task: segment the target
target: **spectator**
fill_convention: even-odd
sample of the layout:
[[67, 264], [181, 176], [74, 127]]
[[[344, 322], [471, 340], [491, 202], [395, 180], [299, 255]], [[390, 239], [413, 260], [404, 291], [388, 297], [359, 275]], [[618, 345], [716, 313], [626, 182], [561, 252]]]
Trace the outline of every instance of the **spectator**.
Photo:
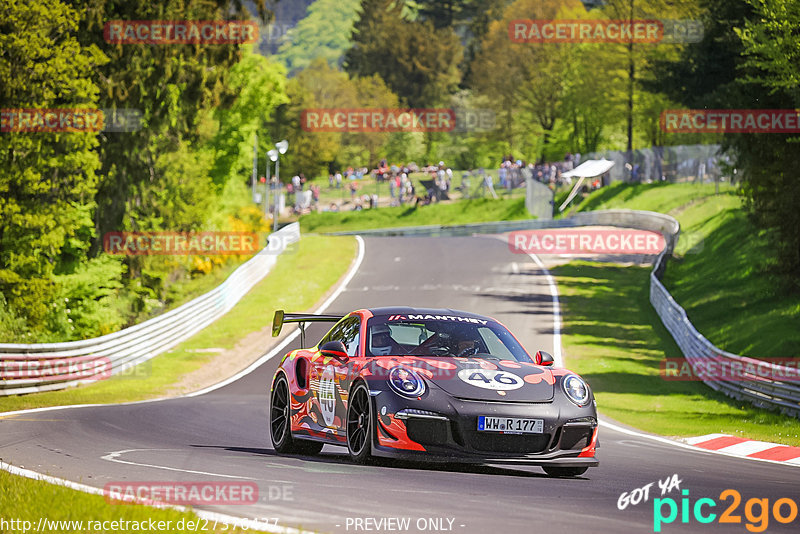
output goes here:
[[469, 172], [463, 172], [462, 179], [460, 188], [463, 198], [470, 198], [470, 193], [472, 169], [470, 169]]
[[507, 165], [507, 160], [504, 160], [501, 164], [499, 170], [499, 182], [501, 187], [506, 187], [507, 173], [508, 166]]
[[295, 190], [293, 185], [291, 182], [286, 185], [287, 195], [287, 204], [291, 204], [290, 205], [294, 204], [294, 196]]
[[312, 191], [313, 206], [315, 211], [318, 210], [319, 206], [320, 192], [320, 188], [316, 184], [312, 184], [310, 187], [311, 193]]
[[485, 173], [483, 182], [484, 186], [488, 189], [494, 199], [499, 199], [494, 189], [493, 184], [493, 179], [490, 173]]

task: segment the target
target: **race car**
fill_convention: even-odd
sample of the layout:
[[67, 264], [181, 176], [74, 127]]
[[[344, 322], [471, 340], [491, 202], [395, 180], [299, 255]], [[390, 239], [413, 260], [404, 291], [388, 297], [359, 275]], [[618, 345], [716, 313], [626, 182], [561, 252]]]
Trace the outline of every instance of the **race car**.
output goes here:
[[596, 451], [598, 435], [596, 405], [590, 386], [577, 374], [555, 366], [552, 355], [538, 350], [532, 357], [509, 330], [492, 318], [457, 310], [402, 307], [360, 309], [345, 315], [292, 314], [276, 311], [272, 335], [279, 335], [284, 323], [300, 322], [301, 346], [305, 347], [305, 324], [320, 321], [336, 323], [315, 346], [291, 351], [281, 361], [271, 383], [269, 428], [273, 447], [278, 454], [316, 454], [327, 444], [346, 447], [352, 460], [364, 464], [377, 457], [455, 462], [540, 465], [549, 476], [574, 477], [597, 465]]

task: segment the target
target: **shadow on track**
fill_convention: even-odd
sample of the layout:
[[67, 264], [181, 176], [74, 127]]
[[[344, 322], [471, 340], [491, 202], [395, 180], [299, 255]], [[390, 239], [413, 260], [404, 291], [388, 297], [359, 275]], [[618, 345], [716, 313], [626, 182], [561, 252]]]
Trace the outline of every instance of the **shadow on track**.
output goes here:
[[[347, 454], [338, 454], [324, 453], [314, 456], [292, 455], [280, 455], [270, 448], [261, 448], [226, 446], [202, 445], [191, 445], [191, 447], [200, 448], [215, 449], [250, 455], [300, 460], [305, 462], [357, 467], [362, 467], [392, 469], [412, 471], [421, 471], [442, 472], [530, 478], [552, 478], [544, 473], [524, 470], [522, 465], [519, 469], [497, 465], [450, 462], [420, 462], [382, 458], [374, 458], [371, 464], [366, 467], [352, 462]], [[558, 480], [590, 480], [586, 476]]]

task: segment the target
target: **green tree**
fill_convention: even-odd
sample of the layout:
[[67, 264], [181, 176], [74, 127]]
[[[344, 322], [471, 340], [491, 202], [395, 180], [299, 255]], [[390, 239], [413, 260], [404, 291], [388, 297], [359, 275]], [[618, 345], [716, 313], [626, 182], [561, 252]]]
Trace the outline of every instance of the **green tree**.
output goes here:
[[618, 80], [625, 75], [620, 67], [617, 55], [603, 43], [574, 45], [574, 54], [571, 59], [567, 74], [564, 79], [565, 87], [560, 111], [566, 128], [568, 128], [571, 150], [585, 154], [598, 150], [606, 139], [608, 130], [619, 124], [624, 105], [624, 94]]
[[[744, 171], [743, 189], [750, 212], [756, 221], [769, 230], [779, 263], [778, 270], [788, 275], [796, 291], [800, 289], [800, 212], [797, 207], [800, 201], [800, 139], [797, 135], [767, 134], [732, 135], [730, 142], [738, 156], [737, 163]], [[797, 30], [800, 26], [800, 4], [790, 0], [748, 0], [754, 11], [754, 16], [736, 31], [742, 41], [745, 60], [741, 69], [747, 73], [742, 84], [761, 95], [758, 105], [769, 104], [768, 108], [800, 109], [800, 35]]]
[[[606, 0], [601, 9], [611, 19], [630, 21], [644, 19], [691, 18], [697, 15], [696, 0]], [[628, 43], [607, 45], [624, 49], [626, 106], [625, 112], [626, 132], [626, 150], [630, 156], [634, 147], [634, 128], [636, 115], [637, 93], [641, 86], [642, 71], [646, 70], [652, 60], [653, 53], [658, 54], [656, 47], [652, 43], [636, 44], [632, 38]], [[673, 46], [659, 43], [658, 47]]]
[[357, 18], [360, 0], [318, 0], [309, 6], [307, 16], [285, 35], [276, 58], [286, 66], [290, 74], [294, 74], [300, 69], [306, 68], [315, 58], [324, 58], [329, 64], [338, 66], [343, 59], [344, 54], [351, 44], [350, 40], [353, 24]]
[[312, 63], [309, 67], [300, 71], [287, 84], [288, 103], [280, 107], [271, 128], [274, 138], [285, 138], [289, 141], [291, 149], [281, 161], [281, 178], [285, 182], [294, 174], [302, 172], [309, 176], [314, 176], [325, 172], [336, 160], [342, 148], [344, 134], [340, 132], [308, 132], [303, 130], [302, 123], [303, 112], [323, 108], [351, 108], [356, 100], [355, 89], [349, 82], [347, 74], [329, 65], [323, 58]]
[[[800, 26], [800, 14], [797, 3], [790, 0], [702, 0], [704, 37], [699, 43], [685, 47], [677, 59], [668, 58], [658, 64], [659, 68], [653, 82], [672, 99], [690, 108], [732, 108], [791, 109], [800, 107], [797, 88], [797, 75], [800, 65], [797, 51], [800, 44], [796, 29]], [[776, 254], [764, 260], [772, 270], [782, 273], [795, 291], [800, 287], [800, 221], [796, 204], [800, 203], [799, 155], [797, 136], [773, 133], [765, 134], [747, 133], [724, 135], [724, 147], [733, 157], [741, 182], [747, 209], [755, 223], [764, 228]]]
[[[80, 39], [86, 45], [96, 45], [104, 50], [111, 61], [94, 71], [94, 80], [103, 87], [100, 103], [103, 108], [131, 108], [141, 111], [143, 117], [141, 130], [135, 132], [111, 133], [100, 137], [101, 178], [96, 219], [99, 234], [129, 226], [136, 229], [140, 220], [156, 221], [151, 208], [154, 188], [167, 187], [170, 182], [161, 180], [162, 172], [157, 163], [164, 154], [181, 150], [181, 143], [195, 144], [201, 132], [199, 122], [209, 109], [229, 107], [237, 96], [226, 83], [229, 71], [241, 58], [241, 46], [234, 44], [205, 45], [201, 44], [156, 45], [146, 44], [109, 44], [104, 41], [103, 24], [110, 20], [206, 20], [243, 19], [249, 16], [240, 3], [229, 4], [226, 0], [172, 0], [156, 3], [138, 0], [110, 4], [101, 0], [72, 0], [73, 4], [84, 13], [81, 23]], [[191, 227], [202, 225], [202, 218], [192, 222]], [[186, 231], [191, 228], [169, 228]]]
[[704, 28], [702, 40], [681, 48], [678, 56], [655, 57], [652, 63], [652, 77], [643, 80], [643, 86], [647, 91], [664, 93], [668, 98], [691, 108], [712, 107], [731, 99], [735, 93], [739, 91], [737, 79], [740, 75], [739, 67], [743, 62], [743, 43], [732, 28], [743, 27], [746, 20], [753, 17], [753, 7], [745, 0], [697, 0], [700, 12], [697, 16]]
[[449, 28], [453, 27], [456, 23], [470, 20], [477, 15], [477, 11], [480, 7], [484, 7], [480, 0], [418, 0], [409, 3], [413, 4], [420, 18], [431, 21], [436, 29]]
[[463, 53], [458, 37], [450, 28], [436, 29], [431, 21], [409, 21], [402, 17], [404, 3], [391, 0], [363, 0], [361, 16], [354, 27], [353, 46], [346, 54], [345, 69], [354, 77], [377, 74], [402, 101], [412, 107], [440, 106], [456, 89], [461, 76], [458, 67]]
[[[97, 186], [98, 155], [96, 133], [11, 132], [0, 133], [0, 281], [0, 292], [10, 308], [26, 319], [29, 329], [41, 330], [58, 289], [54, 276], [65, 267], [85, 259], [87, 243], [93, 234], [91, 211]], [[107, 60], [97, 47], [79, 43], [79, 12], [56, 0], [29, 1], [9, 0], [0, 5], [0, 109], [29, 108], [97, 108], [99, 89], [90, 75]]]
[[578, 0], [564, 2], [557, 0], [518, 0], [506, 8], [502, 19], [491, 23], [490, 28], [480, 47], [481, 51], [470, 66], [472, 75], [471, 84], [476, 92], [489, 98], [493, 104], [501, 122], [501, 131], [510, 149], [519, 148], [519, 138], [531, 130], [532, 121], [542, 134], [542, 150], [546, 150], [546, 146], [558, 119], [562, 118], [562, 106], [569, 78], [577, 57], [574, 45], [554, 43], [515, 43], [509, 38], [508, 28], [512, 20], [518, 19], [520, 13], [526, 13], [533, 19], [550, 19], [575, 17], [586, 11]]

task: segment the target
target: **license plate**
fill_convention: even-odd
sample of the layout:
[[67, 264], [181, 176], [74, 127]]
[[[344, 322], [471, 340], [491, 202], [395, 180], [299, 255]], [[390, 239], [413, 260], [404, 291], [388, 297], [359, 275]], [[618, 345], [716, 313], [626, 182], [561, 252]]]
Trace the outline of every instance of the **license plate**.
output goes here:
[[506, 418], [485, 416], [479, 416], [478, 421], [478, 431], [495, 432], [510, 434], [534, 434], [543, 433], [543, 419]]

